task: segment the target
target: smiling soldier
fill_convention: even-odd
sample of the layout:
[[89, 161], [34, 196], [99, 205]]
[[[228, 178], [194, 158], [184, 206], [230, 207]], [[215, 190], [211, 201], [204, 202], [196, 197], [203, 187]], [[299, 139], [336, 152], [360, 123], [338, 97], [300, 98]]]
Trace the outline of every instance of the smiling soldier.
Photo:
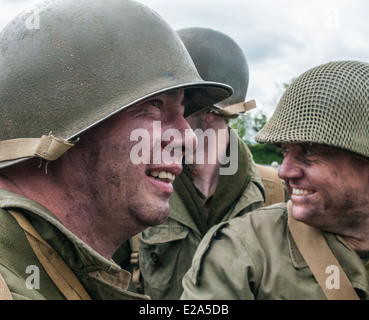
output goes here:
[[318, 66], [302, 74], [287, 88], [270, 120], [256, 136], [258, 142], [274, 143], [281, 146], [284, 158], [278, 173], [285, 181], [291, 200], [287, 204], [278, 204], [254, 211], [243, 217], [213, 228], [202, 242], [194, 258], [191, 270], [185, 275], [183, 299], [360, 299], [369, 299], [369, 279], [367, 270], [369, 263], [369, 133], [369, 63], [354, 61], [338, 61]]
[[[265, 175], [260, 175], [251, 153], [248, 147], [230, 126], [230, 120], [244, 115], [247, 110], [254, 107], [254, 102], [245, 102], [249, 81], [249, 68], [245, 54], [235, 40], [222, 32], [208, 28], [191, 27], [177, 31], [191, 56], [202, 78], [208, 80], [227, 83], [235, 90], [232, 96], [216, 105], [198, 111], [186, 119], [198, 137], [198, 143], [195, 154], [185, 157], [183, 171], [174, 184], [174, 192], [170, 200], [170, 217], [161, 225], [148, 228], [141, 233], [139, 252], [140, 267], [145, 291], [152, 299], [178, 300], [182, 293], [182, 278], [191, 265], [192, 258], [201, 240], [209, 229], [216, 224], [229, 220], [261, 207], [265, 199], [281, 202], [285, 200], [278, 196], [278, 186], [283, 193], [282, 184], [274, 169], [270, 169], [273, 175], [266, 176], [273, 188], [265, 188], [263, 183]], [[136, 276], [137, 268], [132, 271]], [[274, 176], [278, 179], [270, 180]]]
[[[169, 214], [169, 198], [173, 191], [172, 181], [183, 170], [180, 164], [187, 145], [194, 145], [196, 138], [183, 117], [228, 97], [232, 90], [229, 86], [202, 80], [184, 46], [177, 35], [160, 16], [142, 4], [127, 0], [67, 0], [63, 1], [44, 1], [37, 6], [41, 28], [27, 29], [27, 13], [22, 13], [7, 25], [0, 35], [0, 245], [0, 296], [6, 299], [145, 299], [149, 297], [126, 291], [130, 276], [111, 260], [112, 254], [126, 240], [150, 226], [162, 223]], [[153, 145], [148, 153], [146, 164], [133, 164], [130, 151], [136, 143], [130, 139], [132, 131], [141, 128], [154, 137], [154, 122], [160, 122], [162, 132], [170, 128], [178, 130], [183, 137], [157, 143], [161, 151], [169, 144], [180, 151], [173, 163], [153, 163]]]

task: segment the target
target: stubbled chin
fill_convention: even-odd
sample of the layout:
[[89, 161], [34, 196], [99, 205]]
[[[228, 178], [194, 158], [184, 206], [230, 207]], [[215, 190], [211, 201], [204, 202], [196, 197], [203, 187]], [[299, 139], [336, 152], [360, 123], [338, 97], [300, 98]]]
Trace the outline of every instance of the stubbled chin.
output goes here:
[[297, 204], [298, 205], [293, 205], [292, 211], [292, 215], [295, 220], [303, 222], [309, 225], [313, 226], [317, 219], [316, 212], [317, 214], [317, 208], [316, 208], [311, 205], [307, 205]]
[[292, 215], [295, 220], [302, 221], [303, 223], [304, 218], [304, 214], [300, 211], [302, 210], [294, 209], [292, 211]]
[[146, 221], [149, 226], [156, 226], [161, 224], [166, 221], [169, 215], [170, 211], [169, 200], [161, 200], [163, 199], [157, 201], [160, 201], [160, 205], [154, 205], [149, 208], [147, 212], [149, 216], [146, 216]]

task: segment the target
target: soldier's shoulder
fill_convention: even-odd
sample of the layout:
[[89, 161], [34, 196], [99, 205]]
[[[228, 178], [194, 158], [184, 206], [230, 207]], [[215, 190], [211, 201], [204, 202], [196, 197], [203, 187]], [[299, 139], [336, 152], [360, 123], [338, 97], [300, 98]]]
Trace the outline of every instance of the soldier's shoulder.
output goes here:
[[247, 237], [253, 235], [257, 237], [263, 237], [263, 234], [271, 234], [281, 231], [277, 229], [285, 229], [287, 224], [287, 205], [283, 202], [264, 207], [259, 208], [244, 215], [233, 219], [219, 226], [217, 231], [223, 228], [222, 232], [227, 232], [234, 235], [236, 237]]
[[209, 241], [213, 238], [216, 238], [219, 233], [228, 232], [225, 230], [230, 230], [230, 234], [237, 236], [244, 235], [252, 229], [254, 234], [256, 229], [261, 234], [265, 232], [276, 232], [273, 229], [277, 228], [278, 226], [285, 227], [287, 220], [287, 204], [283, 202], [264, 207], [262, 207], [252, 211], [242, 216], [236, 217], [228, 221], [219, 224], [211, 228], [206, 235], [204, 242]]
[[250, 212], [242, 216], [237, 218], [238, 220], [234, 219], [229, 222], [232, 224], [236, 224], [243, 221], [254, 220], [252, 221], [265, 220], [275, 220], [275, 219], [286, 215], [287, 211], [287, 206], [286, 202], [279, 202], [281, 203], [276, 203], [265, 207], [261, 207]]

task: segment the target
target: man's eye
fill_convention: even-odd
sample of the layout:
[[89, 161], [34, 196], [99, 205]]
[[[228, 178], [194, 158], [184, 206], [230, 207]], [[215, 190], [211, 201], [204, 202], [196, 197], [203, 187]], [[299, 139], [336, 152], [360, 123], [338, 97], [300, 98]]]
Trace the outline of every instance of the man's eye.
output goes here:
[[302, 149], [305, 156], [311, 156], [313, 153], [311, 149], [311, 145], [302, 145]]
[[147, 102], [153, 106], [158, 108], [160, 103], [160, 101], [158, 100], [151, 100]]
[[285, 157], [288, 153], [289, 149], [286, 147], [281, 147], [281, 152], [283, 157]]

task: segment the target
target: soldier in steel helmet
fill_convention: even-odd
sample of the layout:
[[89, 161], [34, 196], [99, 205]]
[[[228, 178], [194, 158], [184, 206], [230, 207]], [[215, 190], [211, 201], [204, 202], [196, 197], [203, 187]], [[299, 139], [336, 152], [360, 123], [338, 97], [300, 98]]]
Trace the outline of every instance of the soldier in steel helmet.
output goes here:
[[139, 263], [145, 291], [152, 299], [179, 299], [183, 290], [181, 282], [183, 276], [190, 266], [192, 258], [200, 241], [209, 229], [216, 224], [228, 220], [262, 206], [265, 200], [265, 193], [268, 193], [268, 201], [284, 201], [284, 190], [276, 170], [270, 168], [272, 175], [262, 175], [272, 185], [272, 190], [264, 189], [263, 183], [248, 147], [228, 125], [230, 119], [238, 116], [254, 106], [253, 102], [245, 102], [249, 79], [249, 68], [243, 51], [233, 39], [224, 33], [208, 28], [186, 28], [177, 31], [190, 54], [202, 78], [209, 81], [215, 81], [230, 84], [234, 90], [234, 94], [229, 98], [208, 108], [200, 110], [187, 117], [187, 121], [198, 136], [198, 145], [193, 159], [185, 155], [184, 170], [174, 183], [174, 193], [170, 200], [170, 215], [163, 225], [151, 227], [142, 232], [139, 253]]
[[[0, 298], [13, 299], [149, 299], [145, 296], [127, 291], [129, 275], [111, 260], [113, 253], [126, 240], [150, 226], [162, 223], [169, 213], [169, 198], [173, 190], [172, 183], [182, 170], [182, 157], [187, 148], [192, 148], [197, 138], [183, 117], [226, 98], [233, 92], [230, 86], [219, 83], [206, 82], [201, 79], [188, 53], [176, 33], [159, 15], [140, 3], [128, 0], [85, 0], [45, 1], [35, 6], [39, 15], [40, 27], [32, 29], [27, 21], [29, 11], [21, 13], [8, 24], [0, 34], [0, 107], [1, 111], [0, 126]], [[162, 137], [169, 129], [176, 130], [177, 135]]]
[[369, 298], [369, 279], [367, 270], [369, 255], [368, 225], [369, 221], [369, 101], [369, 63], [354, 61], [337, 61], [320, 65], [307, 71], [300, 76], [287, 88], [270, 120], [256, 136], [257, 142], [278, 144], [282, 149], [285, 158], [279, 170], [279, 176], [284, 179], [290, 196], [290, 201], [260, 209], [213, 228], [204, 239], [195, 255], [191, 269], [185, 276], [183, 299], [312, 299], [353, 300]]

